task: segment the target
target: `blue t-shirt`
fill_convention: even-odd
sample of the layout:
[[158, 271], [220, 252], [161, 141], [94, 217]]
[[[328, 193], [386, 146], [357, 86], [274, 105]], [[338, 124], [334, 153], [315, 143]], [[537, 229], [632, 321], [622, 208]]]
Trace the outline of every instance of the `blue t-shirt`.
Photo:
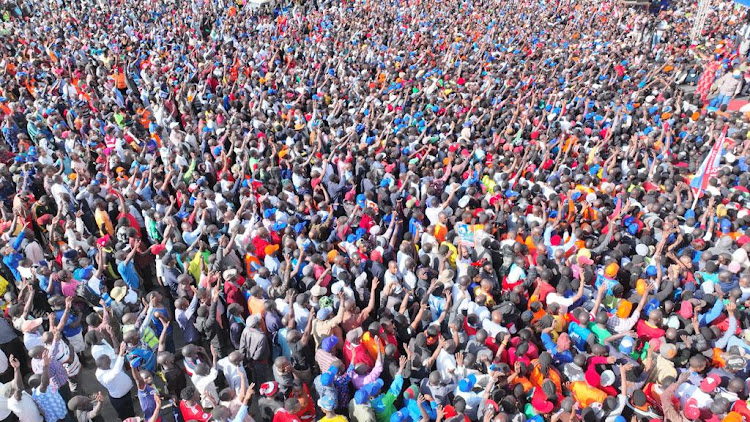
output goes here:
[[138, 391], [138, 396], [141, 407], [144, 413], [145, 419], [150, 419], [153, 414], [156, 410], [156, 403], [154, 399], [154, 395], [158, 394], [154, 388], [148, 385], [145, 385], [144, 389]]
[[[77, 327], [71, 327], [72, 324], [78, 321], [78, 317], [71, 312], [68, 316], [65, 326], [63, 328], [62, 332], [64, 336], [69, 338], [77, 335], [82, 332], [82, 326], [80, 325]], [[58, 324], [60, 322], [63, 314], [64, 314], [64, 310], [56, 310], [55, 313], [55, 320]]]
[[585, 350], [586, 342], [588, 338], [592, 333], [588, 328], [582, 326], [575, 322], [571, 322], [569, 325], [569, 335], [573, 343], [578, 350], [583, 351]]
[[135, 269], [132, 259], [129, 263], [123, 262], [118, 263], [117, 268], [123, 280], [131, 289], [136, 290], [138, 289], [140, 284], [140, 280], [138, 275]]

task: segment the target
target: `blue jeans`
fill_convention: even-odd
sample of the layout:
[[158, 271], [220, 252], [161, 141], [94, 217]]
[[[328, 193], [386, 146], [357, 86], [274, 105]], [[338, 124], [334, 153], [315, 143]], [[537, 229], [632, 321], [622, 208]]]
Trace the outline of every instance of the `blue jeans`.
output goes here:
[[710, 101], [709, 106], [718, 108], [722, 105], [728, 105], [732, 98], [733, 97], [729, 96], [720, 94], [719, 95]]

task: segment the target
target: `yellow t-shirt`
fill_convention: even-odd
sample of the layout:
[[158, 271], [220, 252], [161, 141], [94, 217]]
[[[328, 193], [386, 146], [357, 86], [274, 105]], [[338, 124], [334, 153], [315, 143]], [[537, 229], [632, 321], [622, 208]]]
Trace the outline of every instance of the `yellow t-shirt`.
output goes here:
[[451, 243], [446, 241], [447, 242], [442, 242], [440, 246], [445, 245], [449, 248], [450, 252], [449, 256], [448, 257], [448, 262], [451, 266], [451, 267], [455, 269], [456, 267], [456, 260], [458, 255], [458, 251], [456, 247]]
[[337, 415], [331, 418], [324, 416], [323, 418], [319, 419], [319, 422], [348, 422], [348, 420], [345, 416]]
[[95, 219], [96, 223], [100, 230], [102, 236], [106, 234], [113, 236], [115, 231], [109, 216], [106, 211], [96, 209], [95, 214]]

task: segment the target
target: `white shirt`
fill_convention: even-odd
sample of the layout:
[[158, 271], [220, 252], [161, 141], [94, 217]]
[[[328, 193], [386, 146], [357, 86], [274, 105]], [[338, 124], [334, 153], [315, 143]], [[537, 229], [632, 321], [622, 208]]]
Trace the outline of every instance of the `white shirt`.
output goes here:
[[18, 417], [20, 422], [43, 422], [44, 420], [36, 404], [31, 396], [24, 390], [19, 401], [13, 397], [8, 398], [7, 404], [9, 409]]
[[399, 282], [398, 277], [399, 274], [394, 274], [389, 270], [387, 270], [384, 275], [385, 283], [383, 289], [387, 289], [389, 284], [393, 283], [397, 283], [397, 285], [392, 291], [392, 293], [397, 295], [402, 294], [403, 288]]
[[241, 386], [243, 377], [247, 386], [247, 375], [244, 367], [235, 365], [230, 362], [228, 357], [220, 359], [217, 363], [218, 367], [221, 369], [229, 386], [239, 393]]
[[425, 215], [428, 219], [429, 220], [431, 225], [435, 225], [440, 222], [439, 221], [439, 214], [445, 210], [441, 207], [440, 206], [436, 207], [427, 207], [425, 210]]
[[496, 337], [498, 333], [502, 332], [507, 333], [509, 330], [494, 322], [490, 319], [484, 319], [482, 322], [482, 328], [488, 332], [489, 337]]
[[38, 242], [34, 241], [27, 244], [24, 250], [26, 257], [30, 260], [35, 264], [39, 264], [40, 261], [44, 260], [44, 254], [42, 249]]
[[107, 389], [111, 397], [118, 398], [123, 398], [127, 393], [128, 395], [133, 386], [133, 382], [129, 376], [122, 370], [125, 356], [119, 355], [109, 370], [97, 369], [95, 375], [100, 384]]
[[454, 355], [448, 353], [444, 350], [441, 350], [438, 355], [436, 362], [436, 367], [439, 372], [444, 380], [452, 379], [455, 378], [454, 374], [457, 367], [456, 361]]
[[696, 398], [698, 408], [702, 409], [706, 409], [713, 403], [713, 399], [709, 394], [705, 393], [696, 386], [687, 382], [681, 384], [676, 390], [675, 394], [679, 399], [683, 407], [689, 398]]
[[471, 301], [468, 305], [467, 311], [467, 315], [473, 314], [477, 316], [480, 321], [489, 320], [491, 317], [491, 313], [487, 307], [478, 305], [476, 302]]
[[553, 303], [555, 303], [567, 309], [574, 303], [573, 297], [567, 298], [554, 292], [550, 292], [546, 298], [546, 302], [548, 306]]
[[98, 358], [105, 355], [109, 357], [111, 362], [117, 360], [117, 354], [113, 348], [105, 341], [103, 344], [98, 344], [91, 346], [91, 353], [95, 362]]
[[5, 393], [7, 390], [11, 388], [12, 381], [5, 384], [0, 384], [0, 419], [4, 419], [3, 420], [9, 416], [11, 412], [8, 406], [8, 400]]
[[23, 340], [25, 346], [27, 350], [31, 350], [33, 348], [37, 346], [43, 346], [44, 344], [42, 340], [42, 335], [38, 331], [31, 332], [25, 332]]
[[218, 373], [215, 368], [211, 368], [209, 374], [205, 376], [194, 374], [191, 378], [191, 380], [201, 396], [201, 403], [204, 408], [213, 407], [213, 402], [208, 398], [211, 397], [217, 402], [219, 401], [217, 389], [214, 381], [216, 380]]

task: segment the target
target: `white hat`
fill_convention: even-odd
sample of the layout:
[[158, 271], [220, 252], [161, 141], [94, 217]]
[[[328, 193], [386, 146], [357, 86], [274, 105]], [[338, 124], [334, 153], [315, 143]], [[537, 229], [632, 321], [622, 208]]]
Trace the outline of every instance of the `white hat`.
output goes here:
[[326, 292], [325, 288], [319, 285], [314, 285], [310, 290], [311, 295], [314, 296], [320, 297], [321, 296], [325, 296]]
[[600, 378], [600, 382], [602, 387], [605, 387], [613, 385], [615, 380], [615, 376], [613, 371], [611, 370], [606, 370], [601, 374]]
[[641, 243], [636, 245], [635, 250], [637, 254], [644, 257], [648, 255], [649, 251], [649, 249], [647, 245]]

